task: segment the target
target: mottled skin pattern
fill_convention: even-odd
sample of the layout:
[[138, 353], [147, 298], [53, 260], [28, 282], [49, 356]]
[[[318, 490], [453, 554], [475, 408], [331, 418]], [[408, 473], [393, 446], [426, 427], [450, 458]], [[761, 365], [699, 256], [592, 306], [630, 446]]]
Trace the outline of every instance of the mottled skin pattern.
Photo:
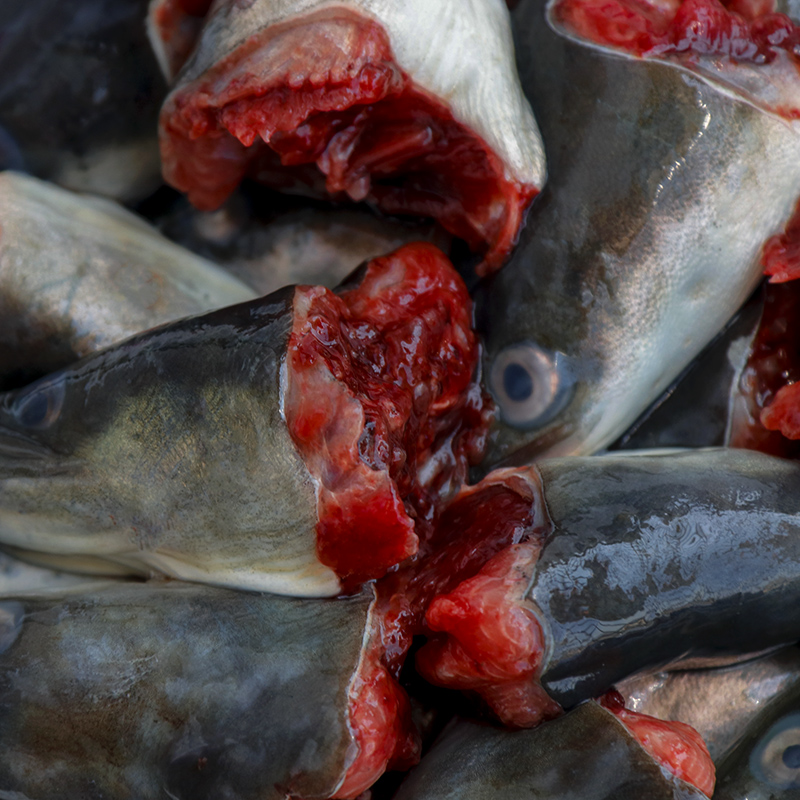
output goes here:
[[622, 678], [646, 668], [657, 668], [682, 658], [710, 658], [754, 652], [796, 640], [800, 628], [800, 469], [796, 463], [744, 450], [709, 450], [656, 456], [623, 454], [591, 458], [552, 459], [539, 463], [544, 497], [553, 528], [543, 547], [525, 597], [539, 608], [550, 650], [541, 680], [548, 693], [566, 708], [601, 693]]
[[[567, 387], [559, 402], [523, 429], [498, 421], [485, 464], [526, 463], [544, 455], [588, 454], [609, 444], [655, 399], [718, 331], [752, 291], [760, 273], [757, 257], [763, 241], [780, 227], [792, 209], [800, 184], [800, 138], [786, 121], [761, 112], [668, 64], [639, 61], [568, 41], [545, 25], [541, 0], [531, 0], [516, 7], [513, 17], [520, 74], [544, 136], [549, 176], [544, 192], [534, 203], [514, 256], [478, 295], [478, 321], [486, 346], [484, 375], [490, 376], [495, 357], [510, 345], [530, 343], [562, 358], [561, 384]], [[499, 401], [503, 387], [490, 386]]]
[[138, 572], [160, 571], [178, 577], [238, 587], [304, 595], [336, 594], [339, 581], [316, 560], [316, 501], [313, 483], [290, 438], [282, 413], [282, 369], [292, 324], [292, 286], [267, 297], [165, 326], [85, 359], [22, 390], [0, 395], [0, 539], [6, 545], [58, 556], [50, 565], [107, 570], [113, 565]]
[[257, 294], [225, 271], [169, 242], [138, 217], [105, 199], [78, 195], [22, 174], [4, 171], [0, 178], [0, 391], [14, 387], [71, 364], [77, 359], [156, 325], [254, 298]]
[[717, 789], [713, 798], [721, 800], [798, 800], [800, 796], [800, 765], [797, 748], [800, 744], [800, 685], [794, 683], [768, 703], [754, 719], [736, 746], [726, 753], [719, 763]]
[[126, 201], [141, 199], [159, 185], [160, 170], [156, 130], [158, 110], [167, 89], [148, 42], [144, 26], [148, 0], [9, 0], [0, 3], [0, 74], [4, 75], [0, 90], [0, 156], [0, 168], [23, 169], [76, 190], [95, 192]]
[[701, 800], [706, 796], [684, 782], [667, 775], [612, 714], [592, 701], [562, 717], [532, 730], [509, 732], [462, 722], [450, 726], [401, 787], [396, 800], [524, 800], [687, 800]]
[[17, 792], [31, 800], [162, 800], [283, 800], [289, 793], [307, 798], [327, 798], [336, 790], [353, 754], [348, 722], [348, 688], [359, 666], [372, 600], [371, 593], [342, 600], [305, 601], [176, 583], [156, 584], [116, 583], [83, 594], [51, 598], [0, 601], [0, 712], [0, 794]]

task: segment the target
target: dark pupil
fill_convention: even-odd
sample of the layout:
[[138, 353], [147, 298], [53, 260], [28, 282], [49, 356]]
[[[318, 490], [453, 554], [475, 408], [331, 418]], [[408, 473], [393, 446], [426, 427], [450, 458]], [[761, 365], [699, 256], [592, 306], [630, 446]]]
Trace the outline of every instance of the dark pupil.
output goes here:
[[520, 365], [512, 363], [507, 365], [504, 371], [503, 378], [503, 384], [506, 395], [513, 401], [520, 402], [528, 399], [533, 394], [533, 381], [528, 371]]
[[48, 392], [39, 391], [30, 396], [24, 404], [19, 414], [19, 420], [22, 425], [28, 427], [33, 427], [41, 424], [45, 419], [48, 412], [49, 404]]
[[800, 744], [798, 744], [787, 747], [782, 754], [782, 759], [785, 766], [791, 769], [796, 769], [800, 768]]

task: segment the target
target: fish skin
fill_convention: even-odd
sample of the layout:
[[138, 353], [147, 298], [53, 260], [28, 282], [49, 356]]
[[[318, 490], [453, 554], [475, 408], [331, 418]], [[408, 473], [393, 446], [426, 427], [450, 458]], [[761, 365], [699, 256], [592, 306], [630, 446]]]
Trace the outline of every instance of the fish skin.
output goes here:
[[731, 407], [738, 384], [755, 336], [760, 324], [764, 305], [763, 292], [757, 291], [744, 307], [662, 395], [633, 424], [618, 441], [611, 445], [610, 450], [637, 450], [655, 448], [726, 446], [730, 424]]
[[712, 759], [716, 762], [737, 743], [764, 706], [774, 698], [800, 683], [800, 649], [794, 646], [754, 660], [715, 669], [690, 669], [635, 676], [618, 683], [616, 688], [626, 699], [626, 706], [634, 711], [663, 719], [678, 719], [692, 726], [705, 741]]
[[800, 183], [800, 139], [794, 127], [670, 65], [622, 57], [566, 40], [543, 23], [543, 2], [520, 3], [512, 17], [521, 78], [543, 133], [548, 165], [549, 181], [532, 208], [512, 260], [477, 293], [477, 321], [485, 343], [484, 373], [496, 400], [502, 400], [500, 380], [491, 383], [492, 366], [506, 348], [530, 343], [563, 363], [553, 374], [563, 390], [538, 418], [516, 427], [504, 422], [503, 402], [484, 465], [529, 463], [537, 457], [590, 454], [610, 444], [675, 378], [723, 326], [754, 289], [760, 275], [758, 256], [761, 245], [790, 216]]
[[754, 717], [738, 743], [720, 758], [718, 773], [719, 779], [714, 797], [720, 800], [797, 800], [800, 796], [800, 776], [796, 764], [796, 752], [786, 751], [800, 745], [800, 685], [795, 681], [772, 698]]
[[0, 790], [55, 800], [112, 800], [119, 798], [200, 800], [224, 797], [233, 800], [282, 800], [288, 794], [310, 798], [329, 798], [339, 786], [352, 757], [353, 738], [348, 726], [349, 688], [360, 665], [374, 597], [371, 591], [347, 599], [307, 601], [178, 583], [109, 583], [77, 593], [0, 601], [0, 703], [4, 709], [0, 723]]
[[75, 194], [32, 177], [6, 171], [0, 176], [0, 390], [66, 366], [86, 355], [159, 324], [255, 298], [256, 292], [225, 271], [168, 241], [140, 217], [103, 198]]
[[238, 192], [216, 211], [199, 212], [183, 199], [155, 223], [164, 234], [184, 247], [222, 266], [262, 296], [289, 284], [323, 285], [332, 289], [365, 261], [390, 252], [414, 241], [429, 241], [448, 253], [451, 237], [437, 224], [381, 217], [364, 208], [334, 207], [271, 192], [251, 184], [246, 192]]
[[659, 454], [613, 454], [597, 458], [550, 459], [537, 464], [552, 528], [532, 573], [525, 598], [543, 623], [550, 646], [541, 677], [542, 687], [565, 708], [598, 695], [623, 678], [644, 670], [658, 669], [681, 658], [736, 657], [795, 641], [800, 625], [800, 525], [800, 470], [796, 463], [745, 450], [710, 449]]
[[90, 191], [127, 202], [142, 199], [160, 184], [157, 133], [158, 111], [167, 89], [146, 37], [144, 25], [148, 0], [73, 0], [69, 5], [55, 0], [4, 0], [0, 9], [0, 73], [4, 76], [0, 92], [0, 121], [21, 152], [24, 165], [34, 174], [75, 190]]
[[419, 765], [413, 769], [394, 800], [493, 800], [499, 796], [511, 800], [693, 800], [705, 798], [704, 794], [685, 782], [667, 775], [615, 717], [596, 703], [589, 701], [567, 714], [536, 729], [510, 732], [461, 721], [448, 727]]
[[316, 489], [290, 437], [283, 415], [284, 362], [293, 321], [294, 286], [272, 295], [155, 329], [88, 357], [21, 390], [0, 395], [0, 539], [6, 545], [55, 557], [44, 565], [94, 570], [101, 561], [138, 575], [154, 572], [247, 589], [305, 595], [335, 595], [340, 587], [334, 573], [316, 559]]

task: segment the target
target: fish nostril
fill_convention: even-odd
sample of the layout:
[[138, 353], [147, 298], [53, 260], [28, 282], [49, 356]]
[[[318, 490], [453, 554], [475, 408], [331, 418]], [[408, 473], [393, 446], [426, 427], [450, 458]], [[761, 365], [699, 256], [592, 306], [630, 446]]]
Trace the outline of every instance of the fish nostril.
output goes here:
[[785, 766], [791, 769], [800, 769], [800, 744], [796, 744], [788, 747], [783, 751], [782, 760]]
[[506, 366], [503, 376], [503, 386], [508, 397], [515, 402], [521, 402], [527, 400], [533, 393], [534, 387], [532, 377], [527, 369], [521, 365], [516, 363], [511, 363]]

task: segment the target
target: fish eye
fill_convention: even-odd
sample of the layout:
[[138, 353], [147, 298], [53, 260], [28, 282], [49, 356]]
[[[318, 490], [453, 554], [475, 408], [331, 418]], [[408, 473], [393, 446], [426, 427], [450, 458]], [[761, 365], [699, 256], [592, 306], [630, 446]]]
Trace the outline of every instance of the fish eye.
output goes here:
[[489, 387], [500, 410], [503, 420], [512, 426], [524, 428], [543, 424], [562, 408], [568, 397], [572, 382], [565, 367], [563, 355], [551, 353], [530, 342], [507, 347], [496, 356], [489, 373]]
[[35, 430], [45, 429], [55, 422], [59, 415], [62, 407], [65, 391], [65, 381], [62, 375], [54, 379], [46, 379], [28, 388], [14, 403], [12, 411], [18, 423], [25, 428]]
[[763, 783], [778, 789], [800, 788], [800, 713], [792, 713], [780, 719], [770, 727], [753, 750], [750, 757], [750, 769], [754, 776]]

